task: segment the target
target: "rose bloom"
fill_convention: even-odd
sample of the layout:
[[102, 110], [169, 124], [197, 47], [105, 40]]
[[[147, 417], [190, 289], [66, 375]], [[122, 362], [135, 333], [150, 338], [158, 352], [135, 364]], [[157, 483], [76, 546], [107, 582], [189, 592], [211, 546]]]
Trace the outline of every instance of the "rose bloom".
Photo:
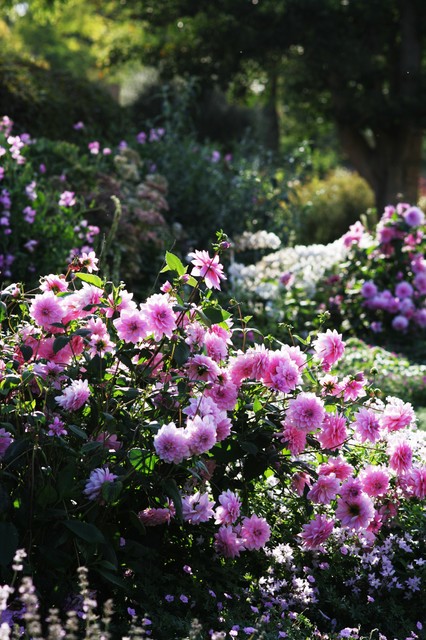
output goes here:
[[315, 519], [302, 526], [303, 531], [300, 535], [303, 541], [303, 545], [306, 549], [315, 550], [321, 547], [331, 534], [334, 527], [334, 523], [332, 520], [328, 520], [324, 515], [316, 515]]
[[241, 530], [241, 535], [243, 542], [245, 548], [251, 550], [258, 550], [263, 547], [270, 537], [270, 527], [265, 519], [253, 514], [250, 518], [244, 517]]
[[210, 289], [213, 288], [220, 289], [220, 279], [227, 279], [223, 272], [223, 266], [219, 262], [219, 256], [217, 255], [210, 257], [208, 252], [195, 250], [194, 252], [189, 253], [189, 258], [192, 258], [191, 262], [194, 266], [191, 272], [191, 275], [204, 278], [206, 286]]
[[214, 548], [222, 556], [230, 558], [238, 557], [244, 549], [244, 545], [242, 540], [234, 529], [229, 525], [222, 525], [214, 537]]
[[69, 386], [64, 389], [62, 395], [59, 396], [55, 396], [55, 399], [60, 406], [65, 410], [70, 411], [75, 411], [82, 407], [86, 402], [91, 394], [87, 380], [74, 380]]
[[330, 371], [332, 365], [340, 359], [344, 353], [345, 347], [342, 337], [337, 331], [328, 329], [325, 333], [319, 334], [317, 338], [313, 343], [314, 350], [318, 356], [322, 361], [322, 367], [324, 371]]

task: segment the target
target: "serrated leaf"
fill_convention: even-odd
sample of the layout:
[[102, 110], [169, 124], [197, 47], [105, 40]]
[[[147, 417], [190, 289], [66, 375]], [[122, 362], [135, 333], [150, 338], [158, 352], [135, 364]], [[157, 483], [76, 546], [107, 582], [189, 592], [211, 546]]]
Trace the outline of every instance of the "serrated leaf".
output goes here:
[[75, 274], [75, 277], [85, 282], [93, 285], [97, 287], [102, 289], [103, 287], [103, 283], [101, 279], [97, 276], [93, 274], [89, 274], [79, 272]]
[[166, 263], [170, 270], [176, 271], [179, 276], [183, 275], [186, 271], [185, 267], [181, 261], [177, 256], [172, 253], [167, 251], [165, 257]]
[[105, 543], [105, 539], [102, 533], [95, 525], [77, 520], [69, 520], [63, 522], [64, 526], [68, 528], [73, 534], [89, 543], [96, 544], [101, 543]]

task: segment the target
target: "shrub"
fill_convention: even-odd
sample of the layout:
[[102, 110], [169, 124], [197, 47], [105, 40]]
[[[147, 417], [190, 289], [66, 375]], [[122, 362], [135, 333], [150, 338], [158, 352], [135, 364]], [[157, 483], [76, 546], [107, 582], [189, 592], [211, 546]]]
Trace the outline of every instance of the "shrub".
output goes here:
[[[115, 596], [115, 638], [129, 621], [129, 609], [142, 617], [147, 612], [159, 637], [178, 637], [186, 633], [195, 616], [204, 628], [226, 632], [257, 606], [256, 627], [285, 632], [310, 604], [315, 618], [325, 603], [316, 589], [307, 590], [308, 577], [301, 579], [300, 570], [318, 557], [333, 559], [335, 542], [348, 537], [359, 551], [385, 542], [398, 520], [413, 527], [426, 495], [422, 449], [410, 444], [409, 433], [416, 419], [411, 405], [392, 397], [381, 403], [361, 372], [335, 377], [332, 370], [344, 351], [344, 343], [336, 330], [320, 334], [289, 348], [271, 337], [251, 342], [249, 319], [221, 307], [213, 294], [225, 277], [219, 256], [230, 244], [220, 235], [212, 258], [206, 251], [194, 251], [189, 268], [169, 252], [163, 272], [171, 276], [157, 293], [138, 306], [124, 287], [98, 278], [96, 255], [76, 257], [66, 274], [42, 277], [41, 290], [27, 294], [15, 285], [2, 292], [2, 329], [0, 461], [1, 534], [0, 561], [3, 580], [13, 579], [10, 564], [17, 547], [29, 552], [25, 569], [33, 575], [45, 612], [51, 605], [65, 607], [78, 592], [75, 572], [81, 564], [88, 568], [91, 586], [100, 600]], [[265, 584], [271, 555], [285, 539], [297, 547], [297, 568], [281, 566], [278, 586]], [[415, 588], [404, 620], [394, 620], [394, 634], [415, 624], [419, 608]], [[410, 569], [410, 577], [421, 583], [421, 573]]]
[[357, 174], [341, 168], [330, 172], [326, 178], [313, 177], [310, 181], [300, 184], [290, 196], [290, 205], [298, 210], [298, 218], [299, 223], [296, 229], [296, 242], [304, 245], [317, 243], [322, 244], [330, 243], [342, 236], [351, 224], [356, 221], [374, 205], [374, 196], [366, 182]]

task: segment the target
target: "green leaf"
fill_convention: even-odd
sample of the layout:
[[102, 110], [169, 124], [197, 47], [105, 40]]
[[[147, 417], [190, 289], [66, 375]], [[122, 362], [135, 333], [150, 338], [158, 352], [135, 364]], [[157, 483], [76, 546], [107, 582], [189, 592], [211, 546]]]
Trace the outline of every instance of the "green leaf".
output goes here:
[[128, 456], [130, 462], [133, 467], [137, 470], [139, 470], [144, 464], [144, 460], [146, 453], [147, 452], [145, 452], [139, 448], [134, 448], [129, 451]]
[[123, 488], [123, 483], [117, 480], [113, 482], [105, 482], [103, 483], [101, 491], [103, 499], [109, 504], [116, 502]]
[[53, 343], [53, 352], [56, 354], [70, 342], [70, 337], [68, 336], [61, 335], [57, 337], [56, 337]]
[[256, 413], [260, 412], [262, 410], [263, 406], [259, 398], [256, 397], [253, 403], [253, 411]]
[[190, 350], [188, 345], [182, 340], [178, 342], [174, 351], [174, 359], [176, 363], [179, 367], [183, 366], [188, 360], [190, 354]]
[[105, 539], [102, 533], [95, 525], [88, 523], [82, 522], [78, 520], [68, 520], [63, 523], [74, 535], [92, 544], [105, 543]]
[[85, 282], [93, 285], [97, 287], [102, 289], [103, 287], [103, 283], [101, 279], [97, 276], [93, 274], [89, 274], [78, 272], [80, 273], [76, 273], [75, 277]]
[[240, 445], [243, 450], [252, 455], [256, 455], [258, 453], [259, 449], [254, 443], [250, 442], [239, 442]]
[[118, 586], [127, 591], [129, 590], [129, 587], [125, 581], [117, 575], [104, 569], [97, 567], [93, 567], [95, 571], [109, 582], [117, 586]]
[[82, 439], [87, 440], [88, 438], [87, 434], [81, 429], [75, 425], [71, 424], [67, 426], [73, 433]]
[[185, 267], [179, 258], [175, 255], [167, 251], [165, 257], [166, 263], [169, 270], [176, 271], [179, 276], [183, 275], [186, 271]]
[[1, 322], [7, 318], [7, 308], [6, 304], [2, 301], [0, 301], [0, 322]]
[[19, 538], [18, 532], [16, 528], [12, 523], [6, 522], [2, 522], [0, 525], [0, 538], [1, 542], [0, 547], [0, 564], [4, 566], [8, 565], [12, 561], [18, 546]]
[[203, 308], [204, 315], [208, 318], [211, 323], [215, 324], [219, 324], [229, 318], [231, 314], [227, 312], [220, 307], [212, 306], [207, 306]]
[[23, 344], [19, 347], [23, 357], [26, 362], [29, 361], [33, 354], [33, 348], [28, 345]]
[[176, 517], [181, 521], [183, 520], [182, 501], [181, 495], [175, 480], [172, 478], [168, 478], [163, 481], [162, 485], [165, 492], [173, 501], [176, 511]]

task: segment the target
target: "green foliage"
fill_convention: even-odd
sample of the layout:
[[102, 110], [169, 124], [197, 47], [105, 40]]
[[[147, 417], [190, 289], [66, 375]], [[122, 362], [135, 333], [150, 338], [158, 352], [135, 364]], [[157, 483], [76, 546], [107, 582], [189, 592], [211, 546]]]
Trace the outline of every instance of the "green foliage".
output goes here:
[[315, 177], [295, 188], [290, 200], [289, 207], [295, 207], [298, 211], [295, 243], [310, 244], [316, 243], [326, 244], [340, 238], [346, 231], [350, 225], [354, 223], [374, 205], [374, 195], [367, 183], [358, 174], [342, 169], [338, 169], [328, 174], [325, 178]]

